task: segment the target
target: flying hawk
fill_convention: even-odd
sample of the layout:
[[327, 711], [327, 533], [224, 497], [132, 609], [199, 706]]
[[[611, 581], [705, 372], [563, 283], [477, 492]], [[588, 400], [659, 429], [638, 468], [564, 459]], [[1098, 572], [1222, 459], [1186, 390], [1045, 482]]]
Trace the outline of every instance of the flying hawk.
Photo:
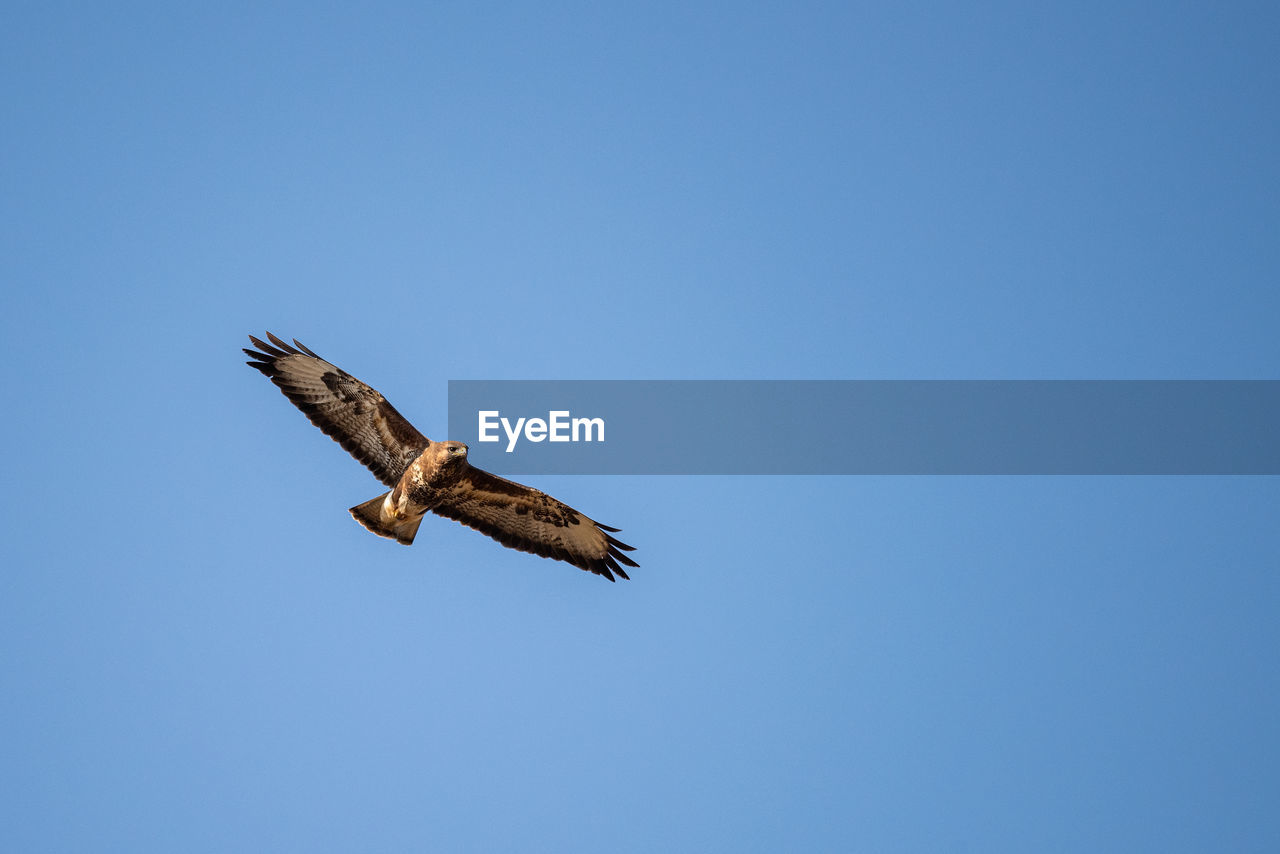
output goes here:
[[307, 418], [371, 470], [391, 491], [349, 509], [354, 519], [371, 532], [411, 545], [424, 515], [429, 511], [477, 530], [507, 547], [566, 562], [614, 581], [615, 575], [629, 579], [622, 566], [639, 566], [623, 552], [635, 550], [610, 535], [620, 530], [598, 523], [545, 493], [472, 467], [467, 460], [467, 445], [453, 441], [435, 442], [420, 434], [379, 392], [326, 361], [296, 340], [291, 345], [268, 332], [269, 344], [249, 335], [257, 350], [243, 349], [253, 360], [245, 363], [266, 375]]

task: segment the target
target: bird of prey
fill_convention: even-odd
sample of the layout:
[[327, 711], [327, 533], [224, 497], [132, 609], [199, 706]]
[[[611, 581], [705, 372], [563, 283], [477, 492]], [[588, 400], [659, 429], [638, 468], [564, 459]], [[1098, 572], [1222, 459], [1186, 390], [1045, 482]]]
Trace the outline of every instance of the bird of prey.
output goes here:
[[490, 537], [507, 547], [562, 561], [612, 580], [629, 577], [623, 567], [639, 566], [625, 552], [635, 550], [610, 535], [620, 530], [601, 524], [543, 492], [472, 467], [467, 460], [468, 446], [458, 441], [432, 441], [415, 429], [379, 392], [325, 360], [294, 339], [292, 346], [268, 331], [269, 343], [249, 335], [257, 350], [243, 349], [252, 360], [245, 363], [266, 375], [309, 420], [371, 470], [389, 491], [349, 509], [354, 519], [369, 531], [410, 545], [427, 511], [457, 521]]

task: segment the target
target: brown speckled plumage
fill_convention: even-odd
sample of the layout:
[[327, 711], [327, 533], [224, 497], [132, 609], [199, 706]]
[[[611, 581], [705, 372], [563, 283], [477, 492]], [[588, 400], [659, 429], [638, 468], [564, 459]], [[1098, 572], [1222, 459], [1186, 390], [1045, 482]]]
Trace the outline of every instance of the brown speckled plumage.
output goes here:
[[625, 552], [634, 550], [610, 535], [619, 530], [599, 523], [540, 491], [472, 467], [466, 460], [466, 446], [456, 442], [433, 442], [416, 430], [380, 393], [315, 354], [295, 339], [292, 345], [268, 332], [268, 343], [249, 335], [257, 350], [244, 349], [252, 360], [246, 363], [270, 378], [311, 421], [367, 467], [392, 491], [350, 509], [354, 518], [372, 532], [411, 544], [422, 516], [429, 511], [472, 528], [510, 548], [565, 562], [612, 580], [617, 576], [629, 578], [623, 567], [639, 566]]

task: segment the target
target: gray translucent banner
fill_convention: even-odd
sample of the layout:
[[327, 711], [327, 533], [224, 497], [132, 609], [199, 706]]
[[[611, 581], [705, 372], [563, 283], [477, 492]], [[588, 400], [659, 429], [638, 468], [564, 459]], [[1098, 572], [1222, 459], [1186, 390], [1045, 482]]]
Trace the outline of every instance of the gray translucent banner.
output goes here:
[[472, 465], [512, 474], [1280, 474], [1280, 381], [449, 381], [449, 438], [468, 443]]

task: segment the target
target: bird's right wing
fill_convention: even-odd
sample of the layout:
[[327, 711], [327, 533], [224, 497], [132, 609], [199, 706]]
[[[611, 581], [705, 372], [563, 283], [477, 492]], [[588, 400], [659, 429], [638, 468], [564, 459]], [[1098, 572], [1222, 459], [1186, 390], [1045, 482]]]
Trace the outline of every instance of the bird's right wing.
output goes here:
[[253, 360], [246, 363], [268, 377], [313, 423], [371, 470], [387, 487], [395, 487], [408, 465], [430, 444], [430, 440], [410, 424], [379, 392], [318, 356], [295, 339], [294, 346], [267, 332], [269, 344], [249, 335], [257, 350], [244, 349]]

